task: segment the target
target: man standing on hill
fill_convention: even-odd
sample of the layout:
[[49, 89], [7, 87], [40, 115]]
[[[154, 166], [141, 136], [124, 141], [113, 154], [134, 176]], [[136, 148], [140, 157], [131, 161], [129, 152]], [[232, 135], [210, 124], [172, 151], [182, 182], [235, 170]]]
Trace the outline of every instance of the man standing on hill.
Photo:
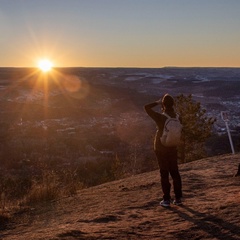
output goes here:
[[[179, 173], [178, 166], [177, 157], [178, 155], [177, 150], [177, 146], [172, 146], [168, 147], [164, 146], [161, 140], [164, 131], [164, 127], [165, 123], [168, 118], [179, 118], [174, 109], [174, 101], [173, 97], [166, 93], [161, 100], [145, 105], [144, 108], [147, 113], [155, 122], [157, 126], [157, 130], [154, 141], [154, 150], [159, 164], [160, 172], [161, 183], [163, 194], [163, 199], [160, 203], [161, 206], [168, 207], [170, 206], [171, 197], [170, 195], [171, 185], [169, 181], [169, 173], [171, 176], [173, 181], [173, 185], [175, 197], [174, 204], [178, 205], [182, 204], [181, 200], [182, 196], [182, 186], [181, 177]], [[156, 112], [151, 108], [161, 105], [162, 109], [162, 113]]]

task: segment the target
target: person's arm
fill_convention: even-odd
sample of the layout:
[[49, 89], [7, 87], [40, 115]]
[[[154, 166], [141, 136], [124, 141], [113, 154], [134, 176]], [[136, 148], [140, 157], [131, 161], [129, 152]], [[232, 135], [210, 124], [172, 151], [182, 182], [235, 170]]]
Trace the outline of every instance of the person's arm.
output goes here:
[[144, 108], [146, 112], [151, 118], [155, 120], [156, 119], [159, 117], [159, 113], [153, 110], [152, 108], [155, 108], [153, 107], [159, 106], [159, 101], [155, 101], [157, 102], [150, 103], [145, 105]]

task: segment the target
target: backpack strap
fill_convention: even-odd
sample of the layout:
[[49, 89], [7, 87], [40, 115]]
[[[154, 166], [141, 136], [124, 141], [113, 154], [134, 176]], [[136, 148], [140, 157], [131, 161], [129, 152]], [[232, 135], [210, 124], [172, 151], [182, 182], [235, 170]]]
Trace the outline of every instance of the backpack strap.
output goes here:
[[167, 117], [169, 120], [171, 118], [167, 113], [163, 112], [163, 115]]
[[[173, 117], [171, 117], [165, 112], [163, 112], [163, 115], [167, 117], [168, 119], [172, 118]], [[179, 116], [176, 112], [176, 117], [173, 119], [175, 119], [179, 120]]]

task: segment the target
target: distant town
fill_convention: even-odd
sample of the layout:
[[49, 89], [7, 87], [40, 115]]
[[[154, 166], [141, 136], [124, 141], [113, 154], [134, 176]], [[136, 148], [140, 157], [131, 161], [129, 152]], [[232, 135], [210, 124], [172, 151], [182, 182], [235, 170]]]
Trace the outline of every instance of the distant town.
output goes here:
[[[226, 134], [226, 125], [221, 116], [221, 112], [226, 112], [229, 119], [228, 124], [233, 135], [240, 130], [240, 68], [181, 68], [167, 67], [156, 69], [128, 68], [69, 68], [55, 69], [57, 76], [48, 75], [42, 76], [33, 69], [11, 68], [0, 68], [0, 75], [1, 134], [3, 142], [9, 141], [18, 145], [20, 155], [13, 158], [31, 158], [35, 153], [39, 158], [42, 153], [41, 146], [45, 152], [54, 151], [55, 157], [62, 158], [66, 165], [71, 157], [75, 161], [84, 161], [102, 156], [115, 157], [122, 154], [124, 158], [133, 154], [139, 144], [144, 144], [140, 158], [145, 158], [150, 153], [152, 136], [154, 132], [154, 125], [150, 122], [143, 109], [144, 104], [157, 100], [167, 93], [177, 96], [181, 94], [187, 95], [192, 94], [194, 100], [198, 101], [207, 111], [207, 116], [216, 118], [214, 129], [215, 133], [220, 136]], [[140, 131], [144, 128], [150, 131]], [[51, 143], [51, 148], [45, 145]], [[72, 157], [68, 156], [70, 150]], [[36, 153], [38, 147], [40, 152]]]

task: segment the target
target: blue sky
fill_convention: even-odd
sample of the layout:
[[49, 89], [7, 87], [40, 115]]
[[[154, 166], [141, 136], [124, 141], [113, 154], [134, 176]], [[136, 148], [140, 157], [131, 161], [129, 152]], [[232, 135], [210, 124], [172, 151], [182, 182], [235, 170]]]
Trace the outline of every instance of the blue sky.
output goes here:
[[240, 0], [234, 0], [0, 0], [0, 29], [1, 33], [0, 44], [0, 67], [7, 66], [20, 66], [27, 67], [36, 66], [36, 62], [42, 58], [48, 58], [53, 61], [55, 66], [112, 67], [141, 67], [190, 66], [240, 67]]

